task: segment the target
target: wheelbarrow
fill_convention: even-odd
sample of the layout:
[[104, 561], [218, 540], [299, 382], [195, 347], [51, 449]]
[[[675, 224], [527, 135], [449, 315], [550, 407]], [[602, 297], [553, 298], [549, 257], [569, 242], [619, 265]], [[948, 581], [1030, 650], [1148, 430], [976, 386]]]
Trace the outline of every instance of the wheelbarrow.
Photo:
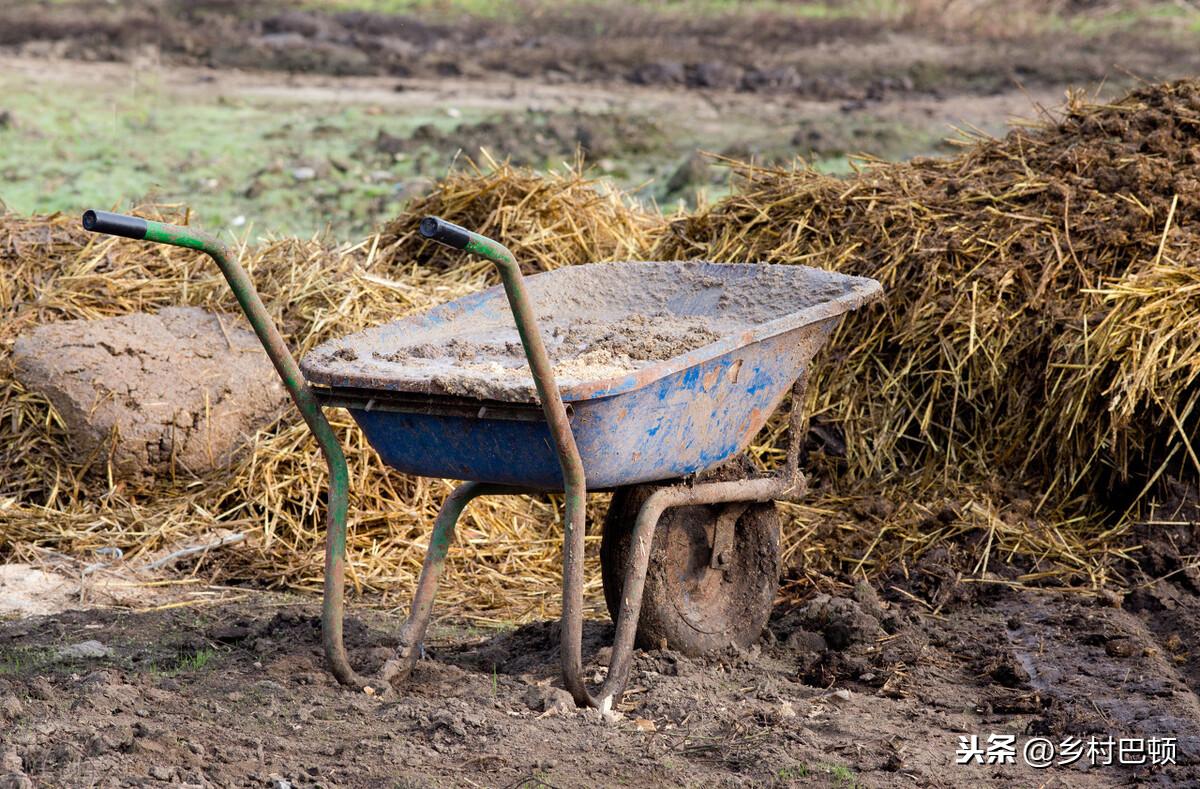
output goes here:
[[[751, 644], [761, 634], [778, 588], [779, 519], [774, 502], [801, 500], [808, 487], [798, 461], [806, 430], [801, 407], [811, 361], [844, 314], [881, 295], [878, 282], [810, 268], [692, 262], [588, 264], [524, 277], [512, 254], [497, 242], [435, 217], [420, 221], [419, 235], [492, 261], [503, 285], [322, 345], [296, 364], [246, 273], [224, 244], [203, 231], [89, 209], [82, 224], [91, 231], [202, 250], [215, 260], [324, 454], [329, 474], [322, 637], [327, 662], [339, 682], [359, 689], [380, 681], [398, 684], [412, 671], [421, 652], [437, 586], [457, 520], [469, 502], [480, 496], [565, 493], [561, 662], [563, 682], [577, 703], [609, 710], [625, 690], [635, 646], [668, 646], [692, 654]], [[321, 407], [347, 408], [385, 464], [409, 474], [464, 480], [442, 504], [396, 653], [369, 682], [348, 661], [342, 634], [348, 474], [344, 455]], [[597, 693], [587, 688], [582, 669], [582, 599], [586, 492], [613, 491], [602, 537], [601, 560], [606, 603], [617, 626], [607, 676]], [[581, 366], [563, 354], [587, 350], [569, 343], [574, 321], [600, 331], [586, 341], [613, 340], [603, 329], [633, 320], [623, 338], [635, 344], [663, 340], [653, 321], [684, 327], [651, 353], [626, 348], [603, 365]], [[786, 458], [774, 472], [760, 475], [742, 453], [791, 391], [790, 435]], [[470, 353], [438, 354], [447, 345]]]

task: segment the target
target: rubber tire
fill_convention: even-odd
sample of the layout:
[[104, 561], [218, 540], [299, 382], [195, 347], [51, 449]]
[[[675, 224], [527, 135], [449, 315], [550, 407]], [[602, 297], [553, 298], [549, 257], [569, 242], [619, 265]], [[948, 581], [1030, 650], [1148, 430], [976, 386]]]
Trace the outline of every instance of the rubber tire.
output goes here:
[[[780, 559], [779, 546], [781, 520], [774, 502], [750, 504], [738, 520], [735, 530], [732, 561], [724, 571], [710, 568], [712, 524], [727, 504], [672, 508], [665, 510], [655, 531], [635, 643], [641, 649], [666, 647], [692, 657], [723, 652], [732, 644], [744, 650], [757, 641], [769, 617], [778, 585]], [[666, 482], [618, 488], [614, 493], [604, 522], [600, 557], [606, 605], [614, 623], [618, 617], [627, 559], [637, 514], [648, 497], [662, 486], [679, 483]], [[727, 481], [754, 476], [754, 465], [746, 458], [740, 458], [700, 477], [700, 481]]]

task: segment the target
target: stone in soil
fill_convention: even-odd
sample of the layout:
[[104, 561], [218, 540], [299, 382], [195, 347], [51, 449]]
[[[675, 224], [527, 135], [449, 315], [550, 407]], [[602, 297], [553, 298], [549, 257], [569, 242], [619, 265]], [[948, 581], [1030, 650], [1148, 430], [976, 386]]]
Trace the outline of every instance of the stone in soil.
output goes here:
[[168, 475], [183, 472], [199, 474], [228, 465], [256, 430], [275, 419], [287, 395], [256, 337], [230, 316], [220, 316], [198, 308], [166, 308], [155, 314], [141, 313], [92, 321], [78, 320], [42, 325], [16, 339], [13, 354], [18, 379], [26, 388], [47, 397], [66, 423], [70, 444], [80, 459], [97, 458], [101, 469], [108, 456], [114, 473], [124, 478]]
[[112, 650], [97, 640], [89, 640], [67, 646], [58, 650], [57, 657], [61, 660], [94, 659], [106, 657], [112, 654]]

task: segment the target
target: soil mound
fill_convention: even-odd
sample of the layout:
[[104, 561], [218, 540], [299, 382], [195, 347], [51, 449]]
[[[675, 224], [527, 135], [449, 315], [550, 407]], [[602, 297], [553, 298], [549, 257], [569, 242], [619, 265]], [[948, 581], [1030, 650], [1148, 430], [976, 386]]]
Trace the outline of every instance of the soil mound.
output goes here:
[[197, 308], [180, 307], [105, 319], [65, 321], [38, 327], [17, 339], [12, 352], [19, 380], [29, 390], [47, 396], [64, 420], [79, 463], [107, 455], [112, 472], [124, 477], [144, 475], [168, 477], [178, 473], [202, 474], [227, 465], [257, 429], [273, 420], [288, 397], [256, 337], [232, 316], [223, 317]]

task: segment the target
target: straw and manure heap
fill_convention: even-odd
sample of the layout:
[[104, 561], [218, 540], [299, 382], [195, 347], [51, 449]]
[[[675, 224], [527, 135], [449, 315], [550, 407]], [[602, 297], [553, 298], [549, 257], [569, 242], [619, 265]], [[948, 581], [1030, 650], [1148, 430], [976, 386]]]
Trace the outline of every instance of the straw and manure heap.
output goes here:
[[[243, 249], [243, 260], [295, 350], [476, 290], [493, 281], [488, 266], [417, 242], [413, 230], [420, 215], [433, 213], [504, 239], [531, 270], [595, 260], [696, 258], [812, 265], [879, 278], [888, 300], [845, 320], [814, 372], [807, 403], [812, 415], [808, 462], [819, 484], [809, 504], [786, 506], [785, 558], [795, 577], [835, 570], [869, 574], [897, 567], [942, 544], [964, 556], [968, 573], [1092, 586], [1125, 581], [1135, 547], [1126, 533], [1166, 479], [1200, 480], [1194, 436], [1200, 335], [1200, 267], [1192, 262], [1200, 197], [1200, 82], [1188, 81], [1141, 88], [1111, 105], [1072, 95], [1059, 116], [1017, 127], [1003, 139], [966, 139], [958, 156], [896, 164], [865, 160], [849, 179], [734, 163], [734, 194], [694, 214], [664, 218], [573, 172], [542, 176], [499, 164], [452, 174], [373, 237], [348, 248], [288, 239]], [[136, 488], [110, 481], [103, 456], [81, 465], [66, 452], [62, 425], [47, 402], [14, 382], [9, 357], [14, 336], [35, 323], [189, 304], [234, 312], [236, 306], [211, 262], [192, 252], [87, 236], [67, 217], [25, 219], [0, 216], [0, 460], [0, 551], [26, 557], [47, 549], [83, 554], [110, 545], [147, 557], [216, 529], [246, 532], [246, 544], [213, 553], [204, 570], [218, 576], [315, 590], [319, 586], [325, 469], [317, 449], [290, 410], [258, 435], [248, 455], [230, 470], [201, 479], [179, 477]], [[447, 601], [477, 612], [503, 606], [509, 619], [553, 615], [561, 556], [559, 513], [549, 502], [510, 498], [472, 504], [448, 564]], [[352, 474], [350, 577], [356, 587], [408, 595], [436, 508], [449, 484], [403, 476], [383, 467], [344, 413], [334, 414]], [[778, 458], [783, 424], [777, 420], [754, 451], [767, 464]], [[596, 540], [605, 497], [594, 497], [589, 540]], [[598, 573], [592, 567], [587, 592], [598, 603]]]
[[973, 139], [958, 156], [896, 164], [868, 161], [852, 179], [834, 179], [805, 170], [786, 172], [733, 164], [743, 181], [739, 193], [704, 212], [675, 221], [652, 255], [667, 258], [694, 256], [816, 265], [878, 278], [885, 286], [888, 301], [879, 311], [847, 320], [815, 387], [820, 412], [846, 432], [849, 470], [862, 478], [926, 473], [966, 480], [992, 473], [1035, 485], [1050, 502], [1086, 492], [1127, 503], [1160, 470], [1195, 476], [1200, 467], [1187, 440], [1196, 425], [1197, 326], [1197, 220], [1200, 216], [1200, 83], [1189, 81], [1137, 90], [1114, 104], [1092, 105], [1081, 95], [1071, 96], [1060, 120], [1015, 128], [1004, 140]]

